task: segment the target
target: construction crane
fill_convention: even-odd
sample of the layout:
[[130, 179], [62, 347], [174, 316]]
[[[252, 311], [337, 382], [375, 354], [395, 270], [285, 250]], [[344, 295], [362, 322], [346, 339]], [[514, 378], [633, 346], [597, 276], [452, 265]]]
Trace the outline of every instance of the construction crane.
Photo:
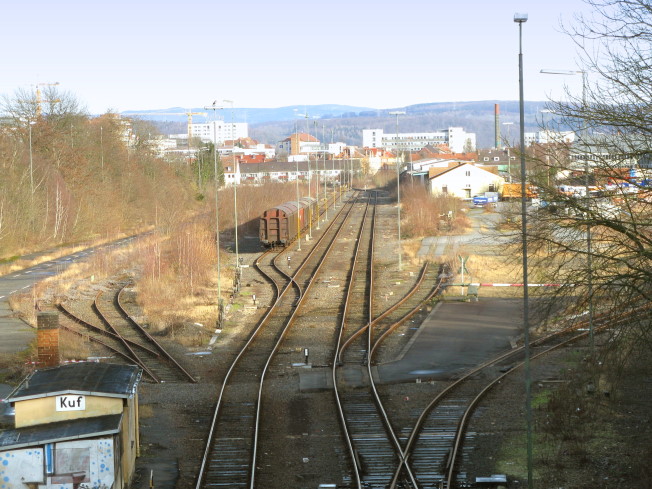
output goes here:
[[127, 117], [136, 115], [159, 115], [157, 116], [166, 115], [171, 115], [175, 116], [186, 115], [188, 119], [187, 127], [188, 145], [188, 149], [190, 149], [191, 132], [192, 120], [192, 115], [198, 115], [207, 116], [207, 112], [193, 112], [190, 111], [186, 112], [165, 113], [157, 112], [153, 112], [131, 113], [127, 114]]
[[[50, 83], [44, 82], [42, 83], [37, 83], [34, 85], [36, 88], [35, 95], [36, 93], [36, 116], [39, 120], [42, 115], [42, 99], [40, 87], [43, 86], [55, 86], [59, 85], [59, 82]], [[57, 100], [48, 100], [51, 102], [57, 102], [60, 100], [56, 99]]]

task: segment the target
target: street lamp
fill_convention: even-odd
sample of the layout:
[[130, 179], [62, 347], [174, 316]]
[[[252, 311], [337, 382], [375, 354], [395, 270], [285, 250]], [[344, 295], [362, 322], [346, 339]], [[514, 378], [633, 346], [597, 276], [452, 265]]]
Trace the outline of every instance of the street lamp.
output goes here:
[[238, 162], [236, 160], [234, 151], [235, 145], [234, 136], [235, 138], [234, 113], [234, 104], [233, 100], [225, 100], [222, 102], [231, 104], [231, 132], [232, 150], [231, 154], [233, 159], [234, 169], [234, 183], [233, 187], [234, 203], [234, 218], [235, 240], [236, 266], [236, 275], [238, 275], [240, 270], [238, 239], [238, 224], [237, 201], [237, 187], [240, 175]]
[[323, 156], [323, 162], [324, 172], [323, 176], [324, 186], [324, 197], [326, 201], [325, 204], [325, 216], [324, 221], [326, 222], [328, 219], [328, 203], [327, 188], [326, 167], [326, 163], [325, 130], [325, 125], [326, 124], [322, 123], [322, 141], [324, 146], [322, 154]]
[[[589, 312], [589, 337], [591, 353], [593, 356], [594, 350], [593, 306], [592, 295], [592, 254], [591, 227], [589, 219], [587, 219], [586, 229], [587, 241], [587, 287]], [[544, 74], [565, 75], [582, 75], [582, 110], [586, 109], [587, 72], [583, 70], [569, 70], [541, 69], [540, 73]], [[587, 207], [587, 218], [590, 207], [589, 178], [589, 161], [588, 154], [585, 154], [585, 188]], [[581, 132], [581, 141], [585, 148], [587, 148], [586, 139], [586, 125], [583, 113]]]
[[298, 158], [295, 160], [296, 164], [296, 175], [295, 179], [296, 185], [297, 210], [296, 212], [297, 216], [297, 226], [298, 238], [297, 242], [298, 244], [297, 251], [301, 251], [301, 231], [300, 224], [299, 201], [299, 164]]
[[[214, 175], [215, 197], [216, 227], [216, 240], [217, 262], [217, 284], [218, 306], [218, 326], [220, 326], [219, 322], [221, 318], [222, 309], [221, 286], [220, 282], [221, 274], [220, 245], [219, 213], [219, 181], [218, 174], [217, 153], [216, 120], [213, 121], [214, 137]], [[221, 110], [224, 108], [216, 106], [215, 100], [212, 105], [203, 107], [206, 110], [213, 110], [215, 115], [217, 110]]]
[[523, 59], [522, 46], [522, 26], [528, 19], [528, 14], [516, 13], [513, 21], [519, 25], [519, 98], [520, 120], [520, 149], [521, 171], [521, 211], [523, 284], [524, 291], [523, 296], [523, 325], [524, 329], [525, 367], [526, 408], [527, 442], [527, 457], [528, 489], [533, 489], [532, 470], [532, 412], [530, 358], [529, 313], [527, 246], [527, 224], [526, 201], [526, 179], [524, 117]]
[[402, 252], [401, 247], [401, 215], [400, 192], [400, 164], [398, 154], [398, 141], [399, 127], [398, 116], [407, 114], [405, 111], [392, 111], [388, 114], [396, 116], [396, 156], [397, 178], [397, 201], [398, 223], [398, 270], [401, 271], [402, 269], [402, 265], [401, 256]]
[[[316, 160], [315, 164], [316, 172], [316, 180], [317, 178], [316, 187], [317, 213], [317, 225], [316, 229], [320, 231], [320, 210], [319, 189], [320, 185], [319, 178], [319, 165], [318, 156], [315, 152]], [[316, 119], [313, 123], [315, 134], [317, 134], [317, 122]], [[316, 140], [316, 135], [315, 138]]]

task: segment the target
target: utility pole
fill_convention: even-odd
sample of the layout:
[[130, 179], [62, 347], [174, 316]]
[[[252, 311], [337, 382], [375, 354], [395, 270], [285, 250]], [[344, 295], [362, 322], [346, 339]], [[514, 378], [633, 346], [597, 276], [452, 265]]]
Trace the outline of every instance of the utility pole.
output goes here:
[[[221, 327], [221, 321], [223, 307], [221, 295], [221, 286], [220, 282], [221, 276], [220, 241], [219, 216], [219, 178], [218, 173], [217, 150], [216, 127], [215, 120], [214, 122], [213, 128], [214, 136], [214, 175], [215, 197], [216, 241], [217, 263], [217, 285], [218, 307], [218, 327]], [[203, 107], [206, 110], [213, 110], [215, 115], [217, 110], [221, 110], [224, 108], [216, 106], [216, 101], [210, 106]]]
[[393, 111], [388, 114], [396, 116], [396, 156], [397, 178], [397, 201], [398, 223], [398, 270], [402, 272], [402, 263], [401, 232], [401, 215], [400, 192], [400, 164], [398, 147], [399, 133], [399, 127], [398, 116], [407, 114], [405, 111]]

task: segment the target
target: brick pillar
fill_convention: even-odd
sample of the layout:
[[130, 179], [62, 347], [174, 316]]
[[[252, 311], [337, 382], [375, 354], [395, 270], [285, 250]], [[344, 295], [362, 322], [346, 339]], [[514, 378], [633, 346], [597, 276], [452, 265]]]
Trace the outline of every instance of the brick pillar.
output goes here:
[[60, 360], [59, 353], [59, 335], [58, 312], [41, 312], [37, 314], [37, 337], [38, 367], [49, 367], [59, 365]]

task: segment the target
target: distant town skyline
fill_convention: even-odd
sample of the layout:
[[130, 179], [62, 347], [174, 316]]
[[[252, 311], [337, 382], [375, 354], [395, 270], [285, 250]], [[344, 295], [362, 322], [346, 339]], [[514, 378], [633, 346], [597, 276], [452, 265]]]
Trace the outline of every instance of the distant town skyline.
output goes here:
[[573, 41], [561, 31], [560, 22], [571, 25], [574, 13], [589, 11], [583, 0], [500, 0], [492, 2], [465, 0], [444, 3], [409, 0], [400, 3], [333, 0], [309, 3], [290, 0], [274, 3], [255, 0], [228, 3], [194, 0], [181, 4], [167, 0], [64, 1], [28, 0], [2, 6], [7, 22], [1, 34], [5, 47], [0, 95], [11, 97], [19, 89], [31, 89], [36, 83], [59, 82], [58, 90], [72, 93], [92, 113], [172, 107], [199, 107], [225, 99], [232, 100], [235, 106], [268, 108], [295, 105], [341, 104], [379, 109], [434, 102], [518, 99], [518, 30], [512, 19], [515, 12], [528, 12], [529, 18], [523, 29], [525, 100], [542, 100], [561, 97], [565, 83], [574, 93], [582, 89], [579, 77], [541, 75], [541, 68], [577, 69]]

